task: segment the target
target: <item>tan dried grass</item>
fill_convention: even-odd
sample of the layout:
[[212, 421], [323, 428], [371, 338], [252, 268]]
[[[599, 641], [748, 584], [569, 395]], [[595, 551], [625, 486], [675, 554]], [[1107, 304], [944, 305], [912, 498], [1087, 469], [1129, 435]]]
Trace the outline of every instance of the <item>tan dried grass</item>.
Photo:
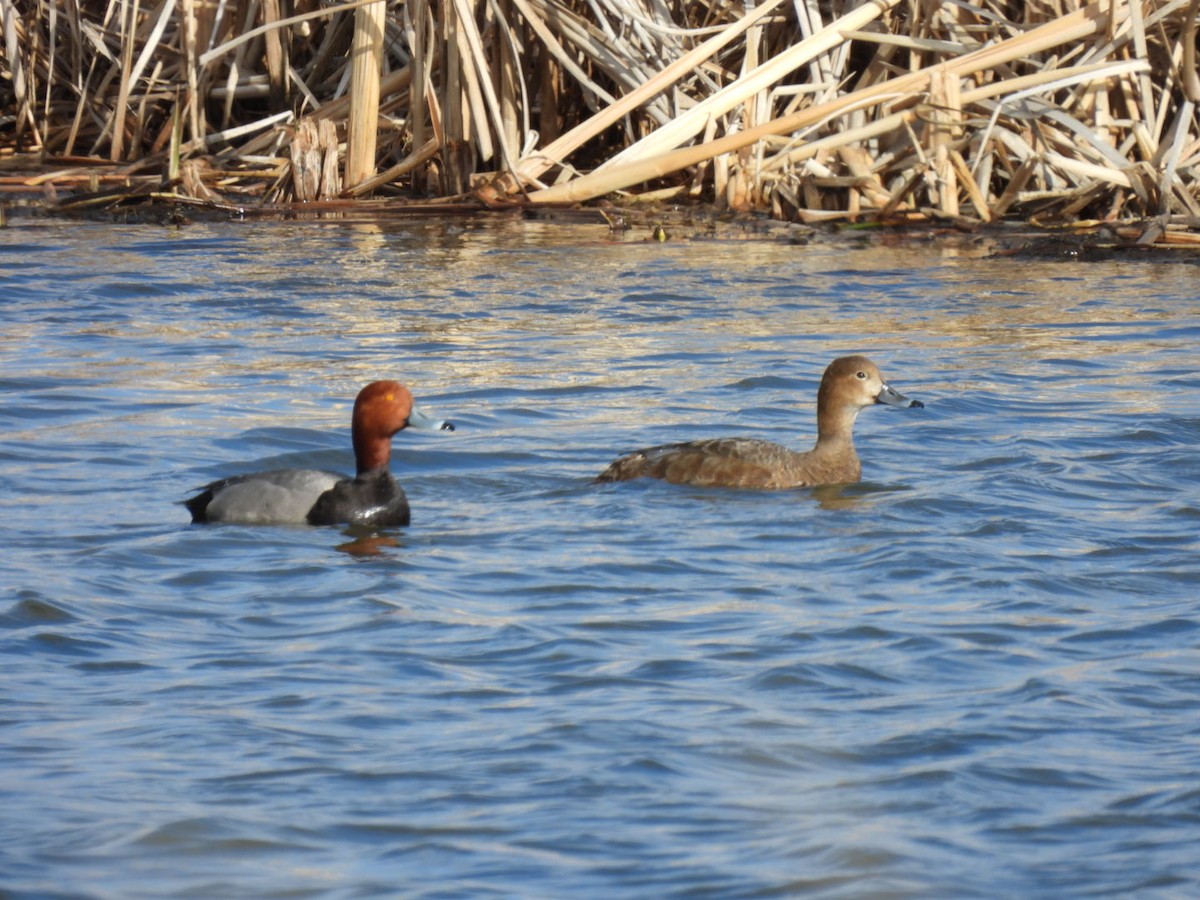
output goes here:
[[755, 5], [675, 0], [358, 0], [336, 3], [300, 0], [289, 17], [279, 0], [243, 5], [191, 0], [155, 5], [139, 0], [55, 0], [26, 4], [4, 3], [0, 167], [40, 160], [38, 172], [3, 175], [0, 184], [81, 191], [88, 180], [60, 174], [106, 163], [105, 179], [157, 173], [170, 194], [276, 204], [344, 197], [475, 197], [490, 205], [579, 203], [604, 197], [691, 198], [798, 220], [921, 218], [992, 221], [1018, 215], [1043, 221], [1156, 218], [1190, 227], [1200, 213], [1200, 74], [1196, 73], [1198, 0], [1060, 0], [1055, 4], [897, 0], [763, 0]]

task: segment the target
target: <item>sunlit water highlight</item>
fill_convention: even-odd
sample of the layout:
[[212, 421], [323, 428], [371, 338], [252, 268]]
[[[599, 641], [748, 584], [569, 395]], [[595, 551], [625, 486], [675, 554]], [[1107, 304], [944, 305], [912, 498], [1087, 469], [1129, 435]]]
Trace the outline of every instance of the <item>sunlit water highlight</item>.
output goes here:
[[[0, 541], [4, 549], [0, 669], [0, 897], [1018, 897], [1200, 896], [1200, 409], [1198, 269], [1193, 264], [1000, 261], [933, 247], [728, 241], [611, 242], [603, 229], [511, 222], [360, 227], [309, 225], [102, 226], [19, 221], [0, 233]], [[427, 409], [456, 420], [455, 434], [400, 434], [393, 461], [415, 511], [412, 527], [369, 537], [334, 528], [194, 527], [176, 501], [215, 476], [282, 465], [350, 470], [349, 404], [361, 383], [383, 376], [405, 380]], [[856, 426], [865, 482], [837, 490], [754, 493], [588, 482], [617, 453], [668, 440], [747, 433], [803, 448], [812, 441], [814, 392], [824, 364], [844, 352], [865, 352], [925, 410], [867, 409]]]

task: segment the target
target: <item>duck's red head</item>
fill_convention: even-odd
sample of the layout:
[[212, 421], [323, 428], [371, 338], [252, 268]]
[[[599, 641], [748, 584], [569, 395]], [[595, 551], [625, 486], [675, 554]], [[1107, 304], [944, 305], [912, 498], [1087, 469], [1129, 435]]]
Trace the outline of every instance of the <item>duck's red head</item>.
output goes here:
[[352, 437], [358, 474], [387, 466], [390, 458], [392, 436], [407, 425], [413, 406], [413, 399], [409, 390], [399, 382], [387, 380], [373, 382], [365, 386], [356, 397], [352, 419]]

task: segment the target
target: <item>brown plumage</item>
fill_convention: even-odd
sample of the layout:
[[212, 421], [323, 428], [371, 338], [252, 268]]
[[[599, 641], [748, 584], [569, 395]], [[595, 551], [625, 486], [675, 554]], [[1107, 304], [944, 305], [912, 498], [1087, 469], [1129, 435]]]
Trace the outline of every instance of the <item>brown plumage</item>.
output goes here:
[[862, 468], [852, 441], [853, 426], [860, 409], [879, 403], [902, 407], [922, 407], [923, 403], [906, 398], [887, 385], [875, 363], [863, 356], [849, 356], [834, 360], [825, 371], [817, 395], [818, 436], [814, 448], [806, 452], [796, 452], [773, 442], [747, 438], [712, 439], [662, 445], [637, 451], [614, 461], [597, 477], [596, 482], [622, 481], [649, 476], [677, 484], [741, 488], [777, 489], [859, 481]]

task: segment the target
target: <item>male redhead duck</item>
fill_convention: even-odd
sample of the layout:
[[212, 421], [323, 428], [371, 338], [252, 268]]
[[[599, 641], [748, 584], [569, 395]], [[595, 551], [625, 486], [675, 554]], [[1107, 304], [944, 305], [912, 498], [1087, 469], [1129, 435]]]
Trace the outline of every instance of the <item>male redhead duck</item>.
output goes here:
[[364, 386], [355, 400], [351, 430], [357, 470], [355, 478], [318, 470], [282, 469], [221, 479], [205, 486], [198, 494], [183, 502], [195, 523], [358, 525], [376, 527], [409, 525], [410, 513], [406, 495], [389, 470], [392, 435], [409, 426], [454, 430], [452, 423], [431, 419], [416, 409], [409, 389], [395, 381], [377, 381]]
[[865, 407], [880, 403], [901, 407], [924, 407], [922, 402], [909, 399], [888, 386], [876, 365], [864, 356], [849, 356], [836, 359], [825, 370], [817, 395], [818, 438], [813, 449], [799, 453], [772, 442], [745, 438], [710, 439], [663, 445], [640, 450], [616, 460], [596, 478], [597, 482], [625, 481], [640, 477], [652, 477], [678, 484], [711, 487], [778, 489], [860, 481], [862, 467], [852, 442], [852, 429], [858, 413]]

